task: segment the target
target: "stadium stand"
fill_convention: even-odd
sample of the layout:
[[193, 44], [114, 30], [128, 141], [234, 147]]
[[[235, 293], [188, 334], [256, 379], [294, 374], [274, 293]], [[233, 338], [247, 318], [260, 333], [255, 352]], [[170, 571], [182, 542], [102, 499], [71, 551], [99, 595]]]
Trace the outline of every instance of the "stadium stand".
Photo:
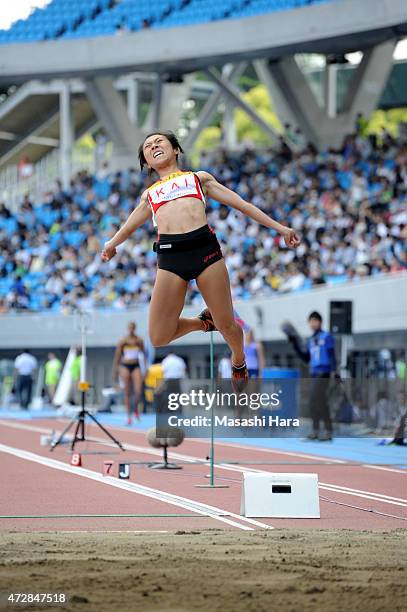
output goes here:
[[332, 0], [219, 0], [215, 3], [211, 0], [144, 0], [123, 0], [119, 2], [112, 0], [53, 0], [42, 9], [37, 9], [25, 20], [16, 21], [8, 30], [0, 30], [0, 43], [6, 44], [64, 38], [78, 38], [112, 34], [121, 28], [136, 32], [144, 27], [161, 28], [210, 22], [214, 20], [254, 16], [275, 11], [288, 10]]
[[[198, 167], [212, 173], [222, 182], [282, 222], [289, 224], [301, 233], [304, 243], [295, 251], [285, 249], [284, 243], [266, 229], [214, 201], [209, 202], [209, 221], [219, 236], [230, 275], [233, 297], [245, 299], [304, 290], [323, 283], [330, 285], [398, 272], [407, 269], [407, 151], [406, 146], [386, 134], [381, 141], [349, 135], [341, 151], [318, 153], [310, 146], [305, 146], [301, 152], [293, 154], [282, 144], [280, 149], [231, 153], [221, 150], [203, 154]], [[135, 169], [111, 174], [105, 165], [94, 177], [83, 171], [73, 179], [69, 189], [64, 191], [60, 184], [40, 201], [32, 203], [28, 194], [16, 213], [9, 212], [5, 204], [0, 204], [0, 312], [22, 310], [70, 312], [77, 307], [123, 310], [132, 305], [148, 302], [155, 276], [155, 255], [152, 250], [154, 231], [151, 223], [139, 229], [122, 247], [119, 254], [107, 264], [101, 262], [100, 251], [104, 242], [129, 215], [148, 179]], [[188, 298], [189, 304], [199, 301], [198, 293], [192, 283]]]

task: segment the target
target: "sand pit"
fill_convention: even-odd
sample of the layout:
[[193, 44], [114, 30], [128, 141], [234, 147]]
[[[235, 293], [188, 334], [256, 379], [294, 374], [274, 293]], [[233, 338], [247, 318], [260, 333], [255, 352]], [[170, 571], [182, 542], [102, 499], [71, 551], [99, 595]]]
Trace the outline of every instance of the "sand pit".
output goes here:
[[44, 609], [44, 606], [7, 606], [4, 594], [12, 592], [41, 593], [66, 593], [68, 600], [66, 604], [46, 606], [46, 610], [59, 610], [171, 612], [216, 611], [229, 612], [269, 612], [274, 609], [289, 612], [320, 610], [328, 611], [361, 609], [365, 612], [401, 611], [407, 609], [407, 529], [388, 532], [326, 531], [267, 531], [243, 532], [210, 530], [205, 532], [139, 533], [33, 533], [0, 533], [0, 591], [2, 595], [2, 609]]

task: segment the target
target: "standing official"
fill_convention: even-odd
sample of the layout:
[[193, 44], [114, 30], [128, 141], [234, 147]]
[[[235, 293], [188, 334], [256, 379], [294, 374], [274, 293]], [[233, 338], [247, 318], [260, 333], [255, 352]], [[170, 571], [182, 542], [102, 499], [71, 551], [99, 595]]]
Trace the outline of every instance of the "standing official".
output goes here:
[[168, 408], [168, 399], [170, 394], [181, 394], [181, 380], [185, 378], [187, 374], [187, 368], [184, 359], [173, 353], [169, 353], [161, 362], [163, 376], [163, 380], [154, 397], [154, 407], [156, 412], [166, 411]]
[[186, 375], [186, 365], [185, 360], [173, 353], [169, 353], [163, 360], [161, 364], [163, 371], [163, 375], [165, 380], [178, 380], [183, 379]]
[[[312, 419], [313, 427], [313, 431], [309, 434], [308, 438], [313, 440], [328, 441], [332, 440], [332, 423], [330, 414], [328, 397], [329, 379], [336, 369], [335, 344], [335, 340], [331, 333], [322, 329], [322, 317], [318, 312], [314, 311], [309, 315], [308, 320], [309, 325], [312, 331], [312, 336], [308, 338], [305, 351], [300, 345], [296, 336], [289, 337], [296, 351], [302, 359], [309, 364], [311, 379], [309, 398], [309, 409]], [[322, 420], [325, 426], [325, 432], [320, 435], [320, 421]]]
[[14, 367], [14, 373], [15, 385], [19, 403], [22, 409], [28, 409], [28, 407], [31, 402], [32, 396], [33, 376], [38, 364], [37, 360], [31, 353], [29, 349], [25, 349], [21, 354], [19, 354], [15, 360]]

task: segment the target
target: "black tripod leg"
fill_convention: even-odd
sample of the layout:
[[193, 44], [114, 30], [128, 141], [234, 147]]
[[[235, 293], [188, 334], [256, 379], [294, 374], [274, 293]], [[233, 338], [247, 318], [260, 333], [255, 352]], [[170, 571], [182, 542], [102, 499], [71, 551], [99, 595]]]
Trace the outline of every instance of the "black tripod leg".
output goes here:
[[70, 447], [71, 451], [73, 451], [75, 446], [76, 442], [84, 439], [83, 434], [81, 439], [78, 435], [81, 424], [82, 423], [83, 425], [83, 415], [84, 414], [80, 413], [76, 416], [77, 421], [72, 441]]
[[82, 417], [81, 415], [81, 428], [80, 426], [81, 432], [81, 438], [79, 438], [83, 441], [85, 441], [85, 414], [84, 412]]
[[79, 425], [78, 432], [80, 431], [80, 435], [79, 440], [84, 441], [85, 439], [85, 416], [86, 412], [85, 407], [85, 392], [81, 390], [81, 410], [79, 414], [79, 421], [80, 421]]
[[74, 417], [69, 423], [66, 427], [62, 432], [55, 442], [52, 443], [50, 447], [50, 451], [52, 451], [56, 446], [60, 444], [64, 436], [69, 430], [75, 422], [76, 421], [76, 417]]
[[123, 451], [125, 451], [125, 450], [120, 441], [117, 440], [90, 412], [86, 412], [86, 413], [94, 422], [111, 440]]

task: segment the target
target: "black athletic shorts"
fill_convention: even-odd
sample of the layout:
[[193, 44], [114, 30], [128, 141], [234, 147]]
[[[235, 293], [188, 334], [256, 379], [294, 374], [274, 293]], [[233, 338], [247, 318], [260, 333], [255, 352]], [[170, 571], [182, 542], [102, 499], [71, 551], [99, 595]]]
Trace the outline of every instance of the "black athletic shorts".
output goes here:
[[120, 362], [120, 365], [126, 368], [130, 373], [137, 368], [140, 368], [140, 365], [138, 361], [132, 363]]
[[207, 225], [196, 230], [182, 234], [160, 234], [158, 242], [154, 244], [154, 249], [157, 253], [158, 268], [172, 272], [176, 274], [186, 281], [195, 279], [208, 267], [219, 260], [223, 257], [220, 245], [213, 230]]

